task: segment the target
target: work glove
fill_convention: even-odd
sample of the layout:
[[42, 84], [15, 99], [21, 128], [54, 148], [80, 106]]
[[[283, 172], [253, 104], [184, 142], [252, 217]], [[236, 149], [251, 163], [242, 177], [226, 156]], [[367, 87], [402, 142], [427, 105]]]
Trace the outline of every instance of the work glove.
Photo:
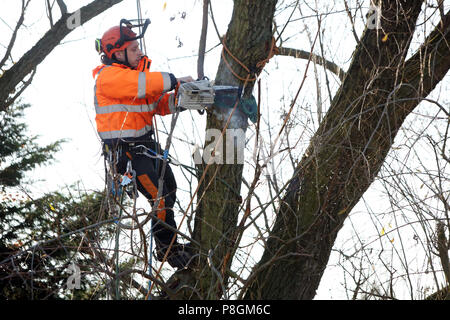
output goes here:
[[184, 76], [186, 77], [181, 77], [176, 79], [181, 83], [189, 82], [193, 82], [195, 80], [191, 77], [193, 76]]
[[151, 61], [147, 56], [142, 56], [142, 57], [136, 69], [137, 70], [142, 72], [151, 70], [150, 69]]

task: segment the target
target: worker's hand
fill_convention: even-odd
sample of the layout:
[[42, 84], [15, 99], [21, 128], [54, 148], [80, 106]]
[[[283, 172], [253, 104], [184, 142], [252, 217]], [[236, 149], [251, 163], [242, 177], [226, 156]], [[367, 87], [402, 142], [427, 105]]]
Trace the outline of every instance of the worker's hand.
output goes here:
[[184, 77], [180, 77], [176, 79], [182, 83], [185, 82], [192, 82], [195, 80], [190, 76], [186, 76]]

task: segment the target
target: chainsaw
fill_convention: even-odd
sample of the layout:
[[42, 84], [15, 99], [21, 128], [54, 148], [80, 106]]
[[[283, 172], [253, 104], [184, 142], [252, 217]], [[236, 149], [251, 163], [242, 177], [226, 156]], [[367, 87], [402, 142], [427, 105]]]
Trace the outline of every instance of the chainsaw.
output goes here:
[[202, 115], [204, 109], [214, 104], [223, 97], [233, 96], [237, 98], [239, 97], [241, 89], [235, 86], [214, 85], [211, 81], [205, 79], [191, 82], [185, 82], [180, 84], [178, 91], [177, 107], [181, 107], [187, 109], [198, 110]]

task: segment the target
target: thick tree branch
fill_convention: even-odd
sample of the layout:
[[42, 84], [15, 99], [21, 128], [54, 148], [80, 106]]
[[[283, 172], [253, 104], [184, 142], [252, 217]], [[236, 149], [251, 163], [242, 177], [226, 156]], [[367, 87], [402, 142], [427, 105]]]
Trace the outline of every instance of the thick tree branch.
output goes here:
[[[24, 54], [20, 60], [4, 73], [0, 79], [0, 111], [4, 111], [14, 100], [9, 98], [10, 94], [14, 93], [17, 85], [44, 60], [47, 56], [71, 31], [75, 29], [79, 25], [73, 25], [73, 14], [65, 14], [55, 24], [29, 51]], [[77, 16], [79, 13], [80, 21], [80, 25], [88, 21], [122, 0], [96, 0], [74, 12]]]
[[[327, 264], [335, 239], [347, 216], [374, 180], [380, 169], [404, 120], [411, 112], [435, 87], [443, 78], [450, 68], [450, 23], [448, 14], [425, 41], [421, 49], [405, 63], [405, 59], [421, 7], [421, 2], [401, 2], [394, 0], [382, 0], [381, 25], [385, 33], [366, 29], [355, 51], [347, 74], [328, 111], [290, 182], [269, 237], [262, 259], [254, 269], [259, 271], [245, 297], [249, 299], [313, 299]], [[290, 252], [298, 255], [294, 258], [278, 260], [263, 270], [257, 269], [278, 255], [284, 255]]]
[[311, 60], [316, 62], [318, 64], [324, 66], [328, 70], [332, 72], [338, 76], [342, 82], [345, 76], [345, 72], [337, 65], [333, 62], [329, 61], [322, 57], [308, 51], [303, 50], [284, 47], [279, 47], [278, 50], [277, 55], [289, 56], [291, 57], [309, 60], [310, 54], [312, 55]]

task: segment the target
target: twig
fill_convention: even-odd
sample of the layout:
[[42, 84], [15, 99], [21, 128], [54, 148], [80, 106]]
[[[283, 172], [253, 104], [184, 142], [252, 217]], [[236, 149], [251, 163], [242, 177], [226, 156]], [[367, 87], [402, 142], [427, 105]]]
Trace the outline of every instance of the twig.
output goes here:
[[349, 8], [346, 0], [344, 0], [345, 7], [346, 11], [351, 23], [352, 27], [352, 32], [356, 41], [357, 44], [361, 43], [356, 32], [354, 22]]
[[52, 6], [50, 4], [49, 0], [46, 0], [46, 9], [47, 17], [49, 18], [50, 24], [51, 29], [53, 26], [52, 8]]

